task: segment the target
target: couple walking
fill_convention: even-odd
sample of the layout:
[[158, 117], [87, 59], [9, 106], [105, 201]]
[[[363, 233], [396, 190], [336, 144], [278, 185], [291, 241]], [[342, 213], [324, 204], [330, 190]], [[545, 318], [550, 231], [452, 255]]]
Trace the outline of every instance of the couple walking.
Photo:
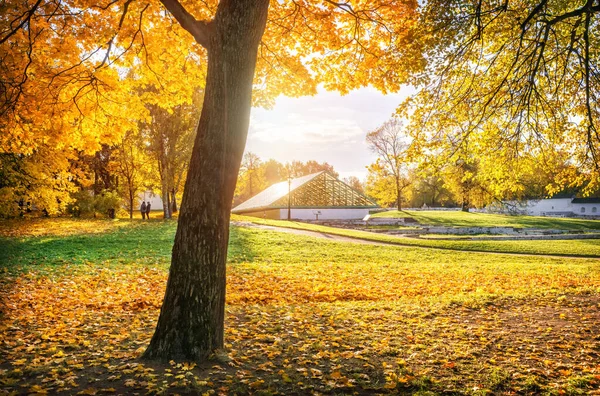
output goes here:
[[149, 216], [151, 208], [151, 204], [150, 202], [146, 203], [144, 200], [141, 205], [140, 210], [142, 217], [142, 219], [147, 219], [151, 218]]

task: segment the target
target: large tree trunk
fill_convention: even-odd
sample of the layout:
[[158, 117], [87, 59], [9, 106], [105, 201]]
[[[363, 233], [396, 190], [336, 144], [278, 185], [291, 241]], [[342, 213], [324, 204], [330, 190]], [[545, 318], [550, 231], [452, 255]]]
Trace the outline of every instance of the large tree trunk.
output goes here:
[[465, 212], [469, 212], [469, 202], [465, 192], [464, 194], [463, 192], [463, 196], [461, 204], [461, 211]]
[[181, 205], [167, 288], [156, 330], [144, 357], [166, 360], [170, 359], [205, 360], [215, 349], [223, 348], [226, 274], [225, 268], [228, 244], [230, 211], [238, 173], [247, 136], [251, 104], [252, 86], [258, 47], [265, 26], [269, 0], [221, 0], [212, 25], [208, 48], [208, 70], [204, 102]]

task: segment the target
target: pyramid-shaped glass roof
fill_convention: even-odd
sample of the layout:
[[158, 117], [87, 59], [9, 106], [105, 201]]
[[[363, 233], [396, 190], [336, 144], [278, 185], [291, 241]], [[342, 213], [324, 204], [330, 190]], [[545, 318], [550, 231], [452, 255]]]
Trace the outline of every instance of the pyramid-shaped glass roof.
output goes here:
[[232, 213], [244, 213], [269, 209], [282, 209], [288, 207], [288, 190], [290, 194], [289, 204], [293, 208], [374, 208], [378, 205], [362, 194], [325, 171], [315, 173], [291, 180], [291, 182], [285, 181], [272, 185], [260, 193], [232, 209]]

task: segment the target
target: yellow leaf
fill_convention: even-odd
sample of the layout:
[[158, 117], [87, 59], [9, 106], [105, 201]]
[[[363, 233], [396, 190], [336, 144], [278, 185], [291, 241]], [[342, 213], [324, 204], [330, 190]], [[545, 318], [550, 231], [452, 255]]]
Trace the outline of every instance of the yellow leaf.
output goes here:
[[264, 382], [263, 380], [258, 380], [249, 384], [251, 388], [256, 389], [261, 387]]
[[47, 394], [48, 392], [47, 390], [38, 385], [34, 385], [29, 388], [29, 392], [31, 393], [40, 394]]
[[397, 385], [397, 383], [393, 381], [391, 382], [387, 382], [384, 386], [385, 389], [395, 389]]
[[98, 391], [94, 388], [91, 387], [77, 393], [77, 395], [96, 395]]

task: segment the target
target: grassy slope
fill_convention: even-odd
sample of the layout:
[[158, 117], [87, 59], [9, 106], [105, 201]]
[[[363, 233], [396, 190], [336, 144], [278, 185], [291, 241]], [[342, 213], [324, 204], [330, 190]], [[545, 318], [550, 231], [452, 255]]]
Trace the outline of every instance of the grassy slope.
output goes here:
[[[299, 286], [303, 293], [310, 289], [314, 299], [333, 270], [342, 276], [341, 289], [351, 285], [369, 288], [373, 278], [390, 285], [384, 289], [394, 292], [421, 289], [423, 295], [431, 295], [433, 283], [420, 284], [419, 279], [434, 277], [445, 281], [434, 286], [442, 290], [451, 284], [455, 287], [439, 293], [455, 297], [474, 290], [493, 293], [496, 286], [486, 290], [486, 279], [493, 279], [494, 284], [502, 277], [511, 287], [503, 293], [529, 293], [532, 287], [537, 291], [542, 291], [527, 278], [520, 287], [518, 275], [549, 276], [555, 280], [568, 278], [568, 273], [584, 278], [599, 270], [594, 260], [572, 262], [565, 259], [487, 255], [481, 253], [451, 252], [406, 247], [380, 246], [367, 247], [339, 242], [329, 242], [305, 236], [297, 236], [265, 230], [232, 227], [229, 260], [234, 272], [261, 274], [253, 279], [260, 283], [270, 278], [295, 280], [287, 286]], [[0, 238], [0, 262], [5, 268], [19, 272], [34, 270], [43, 273], [67, 270], [73, 273], [89, 271], [89, 267], [120, 268], [123, 264], [137, 268], [156, 267], [166, 271], [168, 267], [176, 223], [172, 221], [156, 221], [148, 223], [134, 222], [128, 225], [110, 228], [107, 232], [71, 235], [49, 235]], [[362, 236], [367, 233], [292, 222], [283, 224], [327, 232], [335, 231], [350, 236]], [[488, 248], [492, 245], [503, 245], [497, 242], [469, 244], [470, 248]], [[369, 234], [384, 242], [394, 238]], [[267, 295], [256, 298], [258, 302], [268, 299]], [[254, 293], [262, 289], [257, 283]], [[425, 241], [433, 244], [446, 241]], [[247, 284], [243, 290], [253, 290]], [[316, 286], [309, 286], [316, 279]], [[502, 250], [501, 246], [493, 250]]]
[[[227, 308], [226, 350], [230, 364], [189, 370], [186, 365], [144, 366], [133, 360], [142, 351], [152, 333], [166, 279], [169, 254], [175, 230], [175, 221], [136, 222], [94, 233], [94, 223], [79, 228], [79, 234], [65, 235], [49, 220], [40, 236], [2, 237], [2, 264], [8, 271], [0, 272], [0, 289], [12, 308], [0, 323], [0, 335], [7, 347], [0, 346], [0, 381], [6, 390], [38, 392], [45, 389], [72, 393], [114, 389], [121, 394], [134, 391], [205, 392], [212, 389], [241, 394], [258, 392], [307, 394], [313, 391], [347, 393], [366, 388], [371, 393], [432, 391], [469, 392], [475, 387], [492, 391], [563, 390], [568, 393], [578, 393], [595, 386], [592, 360], [580, 340], [595, 332], [588, 319], [594, 308], [579, 304], [580, 295], [588, 299], [600, 292], [600, 270], [596, 261], [492, 255], [387, 246], [364, 246], [249, 228], [232, 227], [229, 256]], [[547, 362], [541, 375], [530, 375], [541, 361]], [[510, 322], [519, 319], [518, 334], [511, 335]], [[542, 341], [536, 348], [514, 349], [515, 344], [530, 346]], [[538, 330], [556, 327], [552, 332]]]
[[[365, 246], [249, 228], [232, 227], [228, 271], [226, 349], [230, 364], [191, 370], [179, 365], [145, 367], [134, 360], [151, 337], [166, 282], [169, 256], [175, 229], [175, 221], [136, 222], [120, 227], [107, 227], [103, 233], [90, 233], [63, 235], [50, 219], [40, 236], [5, 237], [0, 239], [4, 272], [0, 269], [0, 290], [11, 308], [0, 319], [0, 381], [6, 390], [39, 392], [40, 388], [71, 393], [115, 388], [118, 393], [161, 391], [202, 394], [210, 389], [239, 394], [258, 393], [308, 394], [314, 391], [347, 394], [365, 389], [370, 393], [432, 391], [471, 392], [474, 387], [490, 391], [584, 391], [594, 386], [593, 348], [584, 348], [596, 322], [588, 320], [594, 308], [579, 303], [600, 293], [600, 268], [595, 260], [506, 256], [385, 246]], [[513, 320], [519, 331], [511, 336]]]
[[122, 263], [147, 265], [156, 264], [167, 265], [170, 259], [170, 247], [174, 239], [175, 222], [157, 220], [148, 222], [120, 220], [80, 220], [58, 219], [37, 219], [33, 221], [11, 223], [12, 227], [0, 227], [0, 262], [12, 266], [38, 266], [42, 269], [63, 264], [76, 265], [88, 263], [111, 265]]
[[422, 224], [447, 226], [466, 227], [493, 227], [497, 226], [502, 227], [529, 228], [557, 229], [572, 230], [600, 230], [600, 221], [596, 220], [577, 219], [567, 218], [557, 218], [530, 216], [516, 216], [493, 214], [463, 212], [459, 211], [387, 211], [376, 214], [372, 217], [398, 218], [405, 217], [410, 217]]
[[356, 230], [344, 229], [319, 225], [300, 222], [277, 220], [268, 220], [246, 216], [237, 216], [233, 215], [232, 219], [282, 227], [301, 229], [357, 238], [408, 246], [428, 247], [455, 250], [509, 253], [521, 253], [547, 255], [563, 255], [585, 257], [600, 257], [600, 240], [552, 240], [520, 241], [516, 240], [510, 241], [480, 241], [419, 239], [385, 235]]

